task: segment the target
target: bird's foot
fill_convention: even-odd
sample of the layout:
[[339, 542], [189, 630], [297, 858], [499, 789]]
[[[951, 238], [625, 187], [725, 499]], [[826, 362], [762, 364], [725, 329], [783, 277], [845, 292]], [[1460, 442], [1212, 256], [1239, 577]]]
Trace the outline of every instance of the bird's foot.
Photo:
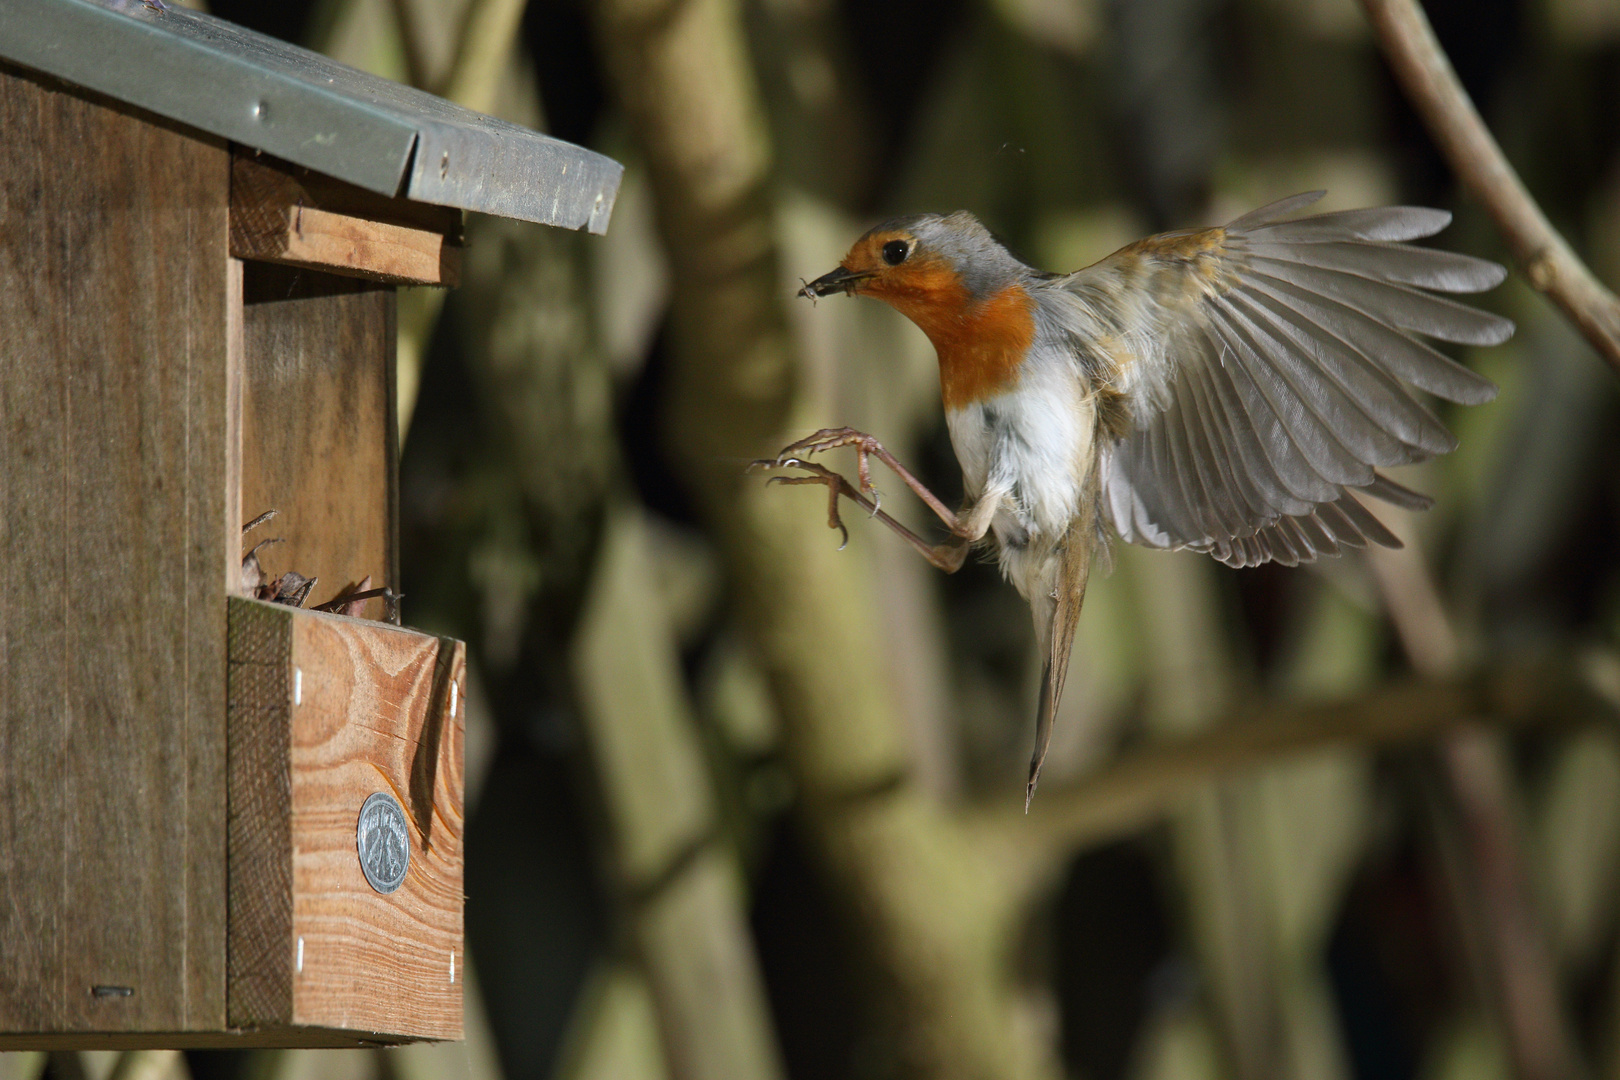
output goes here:
[[767, 482], [788, 485], [820, 484], [828, 488], [828, 526], [839, 530], [843, 538], [839, 551], [847, 545], [849, 534], [839, 515], [838, 500], [840, 496], [848, 498], [867, 511], [870, 517], [880, 522], [901, 537], [934, 566], [948, 573], [953, 573], [961, 567], [970, 548], [968, 541], [954, 535], [940, 545], [931, 545], [879, 508], [875, 501], [868, 498], [843, 476], [819, 465], [796, 457], [784, 456], [779, 458], [758, 460], [749, 465], [749, 471], [788, 468], [799, 469], [810, 475], [787, 475], [770, 477]]
[[875, 490], [871, 482], [869, 457], [877, 457], [881, 460], [892, 461], [892, 456], [875, 436], [847, 427], [825, 428], [784, 448], [778, 455], [778, 461], [790, 458], [806, 458], [814, 454], [847, 446], [854, 447], [857, 455], [857, 480], [859, 489], [863, 494], [872, 495]]
[[795, 468], [804, 470], [810, 475], [779, 475], [768, 478], [767, 484], [778, 483], [788, 486], [812, 484], [825, 485], [828, 490], [828, 527], [840, 530], [842, 537], [838, 550], [842, 551], [848, 545], [849, 533], [840, 516], [838, 502], [840, 495], [851, 498], [875, 516], [879, 513], [877, 506], [865, 498], [841, 475], [812, 462], [789, 456], [785, 453], [776, 458], [756, 460], [749, 467], [750, 471], [756, 469]]
[[871, 481], [869, 458], [880, 460], [926, 504], [953, 533], [958, 532], [959, 524], [956, 515], [913, 475], [872, 435], [847, 427], [823, 429], [784, 448], [776, 459], [779, 464], [791, 459], [801, 461], [815, 453], [847, 446], [855, 448], [857, 456], [857, 477], [855, 486], [862, 495], [871, 498], [874, 517], [881, 498]]

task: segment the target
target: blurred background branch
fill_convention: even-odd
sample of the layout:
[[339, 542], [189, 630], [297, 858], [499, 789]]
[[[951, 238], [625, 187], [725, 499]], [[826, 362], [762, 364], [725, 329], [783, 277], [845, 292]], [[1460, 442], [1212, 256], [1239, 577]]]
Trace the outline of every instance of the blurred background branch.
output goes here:
[[596, 575], [576, 643], [575, 666], [606, 817], [611, 869], [638, 962], [649, 981], [670, 1076], [679, 1080], [719, 1080], [743, 1076], [771, 1080], [782, 1075], [742, 903], [744, 892], [734, 850], [725, 845], [696, 727], [680, 685], [677, 645], [659, 601], [646, 549], [647, 539], [633, 509], [621, 506], [610, 512]]
[[1550, 222], [1502, 151], [1469, 98], [1417, 0], [1361, 0], [1398, 79], [1459, 178], [1489, 211], [1531, 284], [1552, 299], [1610, 365], [1620, 371], [1620, 300], [1594, 276]]
[[666, 436], [717, 537], [784, 725], [785, 751], [813, 849], [842, 894], [839, 905], [861, 920], [859, 935], [878, 982], [898, 1068], [943, 1077], [1051, 1075], [1050, 1052], [1019, 1030], [998, 977], [1008, 926], [988, 869], [908, 776], [898, 715], [885, 686], [871, 629], [878, 621], [858, 563], [838, 559], [797, 508], [743, 473], [743, 464], [784, 444], [810, 419], [804, 372], [789, 334], [774, 239], [766, 127], [748, 62], [740, 8], [729, 0], [608, 0], [596, 10], [606, 66], [646, 162], [672, 277], [672, 382]]
[[[1464, 932], [1474, 931], [1477, 963], [1487, 996], [1500, 1012], [1518, 1076], [1527, 1080], [1573, 1080], [1588, 1074], [1562, 999], [1553, 957], [1531, 894], [1529, 867], [1520, 822], [1522, 814], [1501, 734], [1481, 727], [1480, 719], [1494, 716], [1498, 710], [1477, 707], [1457, 709], [1453, 715], [1468, 721], [1436, 741], [1440, 786], [1450, 798], [1437, 800], [1432, 819], [1451, 872], [1453, 898]], [[1464, 667], [1462, 648], [1415, 542], [1402, 549], [1376, 552], [1369, 561], [1404, 648], [1416, 671], [1441, 678]]]
[[[1024, 842], [1044, 848], [1054, 861], [1068, 858], [1073, 851], [1143, 827], [1181, 798], [1223, 775], [1259, 768], [1284, 757], [1335, 746], [1352, 746], [1367, 749], [1422, 743], [1461, 725], [1485, 723], [1512, 730], [1538, 724], [1565, 724], [1618, 719], [1612, 704], [1588, 686], [1587, 676], [1566, 659], [1501, 662], [1488, 671], [1463, 679], [1443, 677], [1381, 687], [1359, 698], [1340, 702], [1306, 705], [1256, 703], [1198, 733], [1164, 741], [1125, 757], [1077, 783], [1054, 791], [1039, 809], [1032, 809], [1026, 829], [1039, 838]], [[1001, 809], [989, 813], [983, 827], [1019, 830], [1022, 816]]]
[[[463, 2], [422, 5], [413, 0], [389, 0], [398, 62], [378, 72], [434, 93], [472, 109], [486, 113], [495, 111], [503, 79], [509, 79], [511, 55], [518, 39], [527, 0], [467, 0]], [[397, 401], [402, 442], [407, 437], [419, 389], [424, 355], [444, 300], [444, 290], [419, 288], [402, 290], [398, 311]], [[428, 44], [454, 41], [449, 67], [439, 72], [431, 71]], [[360, 51], [377, 49], [376, 42], [350, 41], [350, 56], [338, 56], [362, 67], [377, 67], [362, 60]]]

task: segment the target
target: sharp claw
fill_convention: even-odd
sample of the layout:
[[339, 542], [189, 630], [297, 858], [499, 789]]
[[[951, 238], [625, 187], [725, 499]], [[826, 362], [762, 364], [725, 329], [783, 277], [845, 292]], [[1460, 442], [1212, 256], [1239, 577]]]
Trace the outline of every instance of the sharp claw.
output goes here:
[[[841, 476], [796, 454], [808, 454], [824, 447], [810, 446], [807, 451], [804, 441], [784, 449], [781, 455], [773, 461], [764, 459], [753, 462], [748, 468], [801, 468], [811, 475], [780, 475], [767, 477], [766, 484], [780, 483], [785, 486], [819, 484], [828, 488], [828, 527], [840, 530], [841, 542], [837, 550], [843, 551], [849, 543], [849, 533], [838, 511], [839, 496], [856, 496], [855, 492]], [[882, 497], [874, 489], [870, 489], [879, 501]], [[878, 512], [874, 503], [873, 514]]]
[[875, 518], [881, 510], [881, 504], [882, 498], [881, 491], [874, 487], [869, 490], [873, 500], [873, 506], [869, 516]]

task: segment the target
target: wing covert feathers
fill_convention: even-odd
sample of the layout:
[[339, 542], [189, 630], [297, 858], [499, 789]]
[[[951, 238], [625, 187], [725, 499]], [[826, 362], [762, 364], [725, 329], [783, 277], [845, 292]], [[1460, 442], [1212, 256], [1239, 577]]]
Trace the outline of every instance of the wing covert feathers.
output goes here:
[[1132, 430], [1104, 451], [1102, 509], [1124, 540], [1150, 546], [1205, 551], [1234, 567], [1276, 561], [1291, 565], [1367, 544], [1400, 545], [1358, 499], [1366, 495], [1416, 510], [1430, 501], [1388, 480], [1378, 469], [1427, 459], [1455, 448], [1456, 440], [1413, 390], [1461, 404], [1480, 404], [1495, 397], [1494, 385], [1435, 349], [1425, 339], [1477, 345], [1499, 344], [1514, 332], [1511, 321], [1436, 293], [1476, 293], [1501, 283], [1506, 271], [1493, 262], [1405, 243], [1431, 235], [1450, 223], [1449, 213], [1412, 206], [1355, 210], [1284, 220], [1320, 197], [1320, 191], [1279, 201], [1215, 230], [1147, 240], [1051, 285], [1067, 294], [1065, 313], [1078, 330], [1134, 343], [1137, 351], [1119, 377], [1132, 402]]

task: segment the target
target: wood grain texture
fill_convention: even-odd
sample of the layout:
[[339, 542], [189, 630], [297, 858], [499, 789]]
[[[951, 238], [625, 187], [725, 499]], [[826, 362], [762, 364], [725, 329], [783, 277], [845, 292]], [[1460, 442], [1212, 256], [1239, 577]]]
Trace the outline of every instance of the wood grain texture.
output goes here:
[[228, 1022], [233, 1027], [283, 1024], [292, 1015], [292, 955], [287, 948], [293, 908], [292, 853], [291, 721], [293, 704], [292, 619], [290, 609], [232, 598], [229, 609], [228, 700], [228, 857], [229, 861]]
[[[225, 581], [236, 543], [226, 520], [228, 153], [223, 146], [0, 64], [0, 126], [13, 150], [0, 158], [0, 868], [0, 1031], [153, 1031], [220, 1028], [224, 1023], [225, 852]], [[129, 987], [128, 996], [94, 996], [97, 985]]]
[[[348, 1031], [378, 1039], [461, 1037], [463, 775], [464, 647], [456, 642], [369, 622], [232, 599], [232, 795], [231, 1022], [273, 1031], [290, 1027]], [[411, 863], [405, 882], [392, 894], [379, 894], [368, 885], [357, 858], [356, 829], [360, 805], [375, 791], [390, 791], [405, 809], [411, 830]], [[235, 766], [262, 757], [282, 762], [239, 779]], [[238, 820], [238, 792], [242, 815], [265, 815], [270, 821]], [[270, 666], [249, 678], [248, 666], [263, 661]], [[254, 851], [265, 858], [241, 861]]]
[[240, 152], [233, 161], [230, 222], [231, 252], [236, 258], [290, 264], [397, 284], [453, 286], [459, 282], [461, 219], [459, 211], [398, 199], [389, 199], [274, 159]]
[[[289, 569], [319, 579], [308, 606], [325, 602], [369, 575], [373, 586], [398, 586], [394, 517], [397, 482], [393, 388], [395, 298], [392, 288], [328, 274], [250, 261], [243, 268], [243, 324], [241, 506], [244, 519], [273, 508], [280, 514], [247, 538], [249, 542], [278, 536], [286, 541], [261, 551], [261, 560], [271, 577]], [[384, 618], [382, 599], [366, 600], [363, 615]]]
[[245, 353], [243, 297], [244, 265], [239, 259], [228, 259], [226, 271], [228, 301], [226, 335], [226, 413], [225, 446], [226, 460], [224, 497], [229, 534], [234, 540], [228, 546], [226, 593], [233, 594], [240, 588], [239, 562], [243, 546], [240, 542], [240, 526], [245, 520], [242, 509], [242, 429]]
[[[294, 936], [305, 941], [305, 965], [295, 984], [294, 1021], [299, 1024], [460, 1039], [462, 1022], [463, 799], [464, 651], [461, 644], [394, 628], [314, 615], [294, 621], [294, 663], [304, 670], [304, 704], [295, 711], [293, 734]], [[412, 823], [410, 867], [405, 881], [395, 893], [380, 895], [365, 882], [355, 849], [359, 805], [374, 791], [391, 791]], [[431, 789], [412, 795], [412, 776], [431, 775]], [[450, 716], [451, 684], [458, 707]]]

